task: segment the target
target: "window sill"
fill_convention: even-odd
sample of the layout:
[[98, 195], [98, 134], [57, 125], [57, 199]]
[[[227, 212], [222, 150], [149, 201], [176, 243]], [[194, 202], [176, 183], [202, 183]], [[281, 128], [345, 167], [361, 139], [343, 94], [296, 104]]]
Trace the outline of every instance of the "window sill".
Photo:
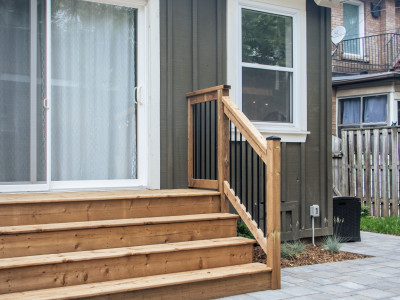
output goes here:
[[280, 137], [282, 142], [297, 143], [305, 143], [308, 135], [311, 133], [308, 131], [301, 130], [297, 128], [290, 126], [285, 127], [283, 126], [271, 126], [263, 124], [262, 125], [258, 124], [254, 124], [255, 126], [261, 133], [265, 138], [269, 136], [276, 136]]

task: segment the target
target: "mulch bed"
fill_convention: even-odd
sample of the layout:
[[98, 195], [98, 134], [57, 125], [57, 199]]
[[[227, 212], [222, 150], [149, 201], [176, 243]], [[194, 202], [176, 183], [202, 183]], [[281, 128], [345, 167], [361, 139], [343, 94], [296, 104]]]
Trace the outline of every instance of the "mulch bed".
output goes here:
[[[284, 268], [326, 263], [333, 262], [371, 257], [365, 255], [346, 252], [332, 253], [320, 247], [316, 247], [311, 244], [306, 244], [306, 251], [292, 259], [287, 259], [281, 258], [281, 267]], [[266, 263], [266, 256], [261, 247], [257, 245], [254, 249], [253, 261], [256, 262]]]

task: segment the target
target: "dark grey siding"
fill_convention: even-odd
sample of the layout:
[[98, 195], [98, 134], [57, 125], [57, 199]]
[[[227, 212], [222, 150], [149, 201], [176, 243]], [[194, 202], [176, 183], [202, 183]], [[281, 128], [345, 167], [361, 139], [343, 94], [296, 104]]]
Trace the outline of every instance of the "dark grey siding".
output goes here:
[[[161, 40], [161, 188], [187, 188], [187, 106], [185, 94], [190, 91], [225, 83], [226, 77], [226, 6], [224, 0], [161, 0], [160, 5]], [[307, 138], [307, 143], [282, 143], [282, 239], [287, 240], [311, 236], [311, 219], [309, 215], [309, 206], [315, 204], [321, 206], [321, 217], [316, 220], [316, 235], [329, 235], [332, 231], [331, 139], [331, 113], [330, 42], [330, 10], [317, 6], [313, 0], [307, 0], [308, 80], [308, 129], [311, 133]]]
[[226, 83], [226, 42], [225, 33], [226, 22], [225, 13], [226, 9], [225, 1], [205, 0], [160, 0], [161, 68], [161, 188], [187, 188], [187, 102], [184, 94], [190, 91]]

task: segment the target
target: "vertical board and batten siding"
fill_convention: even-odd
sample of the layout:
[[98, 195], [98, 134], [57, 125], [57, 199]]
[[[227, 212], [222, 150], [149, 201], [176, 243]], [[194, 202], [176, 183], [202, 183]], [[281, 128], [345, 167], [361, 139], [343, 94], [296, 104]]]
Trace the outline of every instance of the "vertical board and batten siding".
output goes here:
[[[222, 0], [160, 0], [161, 53], [161, 188], [187, 188], [187, 102], [185, 94], [190, 91], [226, 83], [226, 35], [226, 2]], [[288, 240], [311, 236], [311, 220], [309, 214], [309, 205], [320, 204], [322, 217], [316, 220], [316, 234], [320, 236], [332, 233], [331, 132], [331, 112], [330, 43], [330, 10], [317, 6], [313, 0], [307, 0], [308, 56], [308, 129], [311, 133], [307, 138], [306, 143], [282, 143], [282, 240]]]

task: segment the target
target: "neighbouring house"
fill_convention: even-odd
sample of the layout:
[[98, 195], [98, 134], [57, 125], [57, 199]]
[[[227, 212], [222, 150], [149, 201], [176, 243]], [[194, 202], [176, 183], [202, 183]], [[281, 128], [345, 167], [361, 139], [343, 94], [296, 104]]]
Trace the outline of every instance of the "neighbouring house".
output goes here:
[[[77, 298], [126, 293], [146, 297], [182, 297], [206, 299], [255, 290], [280, 287], [279, 241], [312, 237], [310, 205], [320, 205], [320, 216], [315, 221], [315, 236], [332, 234], [331, 118], [332, 114], [330, 41], [331, 11], [310, 0], [8, 0], [0, 2], [0, 201], [2, 215], [1, 246], [5, 267], [0, 272], [0, 279], [9, 282], [0, 289], [0, 294], [39, 290], [29, 293], [43, 296], [41, 289], [59, 288], [58, 293]], [[251, 264], [252, 243], [231, 236], [236, 234], [236, 218], [229, 213], [228, 203], [232, 204], [268, 255], [268, 267]], [[103, 265], [85, 269], [83, 261], [94, 255]], [[76, 276], [62, 268], [71, 255], [69, 268], [79, 270]], [[203, 252], [212, 247], [217, 254], [208, 260]], [[143, 255], [144, 267], [136, 267], [134, 259]], [[156, 251], [150, 246], [132, 250], [130, 246], [158, 244]], [[42, 280], [34, 280], [42, 271], [53, 274]], [[127, 280], [132, 277], [141, 277], [140, 281], [106, 282], [110, 280]], [[48, 255], [48, 266], [39, 267], [47, 261], [34, 255]], [[169, 253], [152, 261], [153, 255], [163, 252]], [[92, 284], [92, 289], [79, 288], [81, 283]], [[168, 248], [165, 243], [188, 243]], [[130, 227], [142, 225], [144, 231], [135, 231]], [[88, 256], [75, 251], [95, 251]], [[57, 264], [57, 274], [52, 273], [52, 263]], [[172, 277], [162, 276], [163, 272], [177, 274]], [[4, 260], [15, 255], [12, 264]], [[267, 202], [270, 196], [279, 202]], [[229, 242], [217, 240], [229, 236]], [[107, 248], [119, 248], [111, 254]], [[214, 239], [200, 245], [200, 240]], [[186, 190], [190, 186], [204, 189]], [[33, 261], [22, 261], [28, 255]], [[31, 275], [22, 278], [18, 272]], [[68, 285], [77, 286], [72, 292]]]
[[398, 62], [400, 58], [400, 2], [396, 0], [368, 1], [350, 0], [352, 1], [344, 1], [336, 8], [332, 9], [332, 30], [341, 26], [345, 27], [346, 33], [342, 41], [332, 46], [332, 74], [333, 78], [332, 105], [332, 134], [340, 136], [341, 128], [387, 126], [398, 122], [398, 102], [399, 98]]

